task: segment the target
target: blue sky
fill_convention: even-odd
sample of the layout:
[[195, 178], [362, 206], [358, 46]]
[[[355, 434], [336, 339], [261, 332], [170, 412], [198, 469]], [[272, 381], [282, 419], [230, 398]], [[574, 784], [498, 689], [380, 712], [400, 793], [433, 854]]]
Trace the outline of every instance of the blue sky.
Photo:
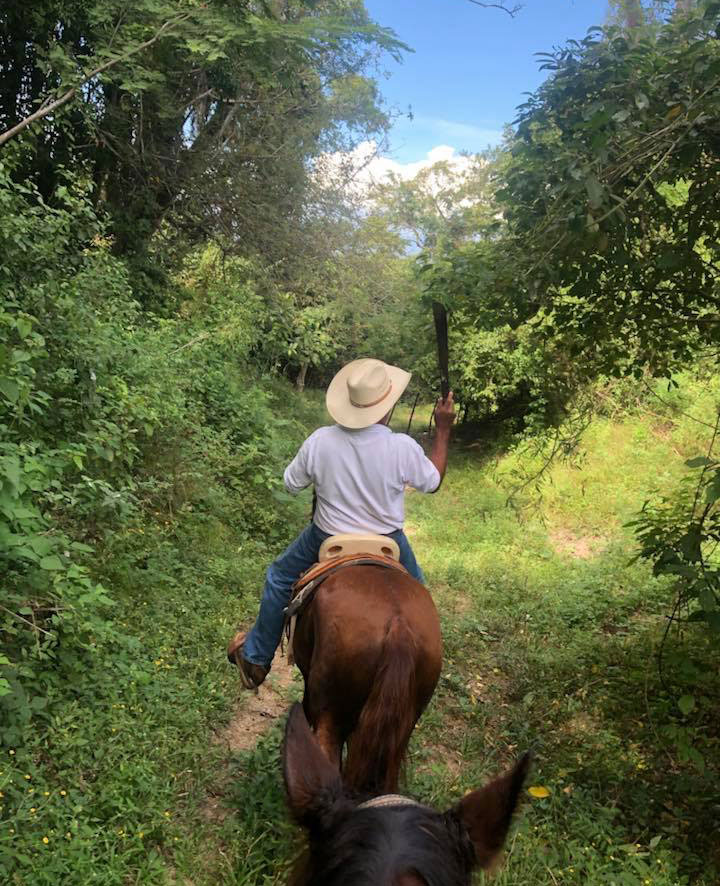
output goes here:
[[523, 101], [523, 92], [532, 91], [544, 78], [533, 52], [548, 51], [571, 38], [582, 38], [591, 25], [602, 24], [607, 14], [608, 0], [524, 0], [524, 7], [514, 19], [497, 9], [484, 9], [466, 0], [366, 0], [366, 8], [377, 22], [393, 29], [416, 52], [406, 55], [401, 65], [388, 61], [389, 79], [380, 81], [382, 90], [389, 104], [405, 111], [411, 105], [415, 120], [398, 119], [392, 130], [390, 156], [400, 164], [422, 161], [432, 149], [444, 144], [457, 150], [478, 151], [497, 140], [504, 124], [513, 121], [516, 106]]

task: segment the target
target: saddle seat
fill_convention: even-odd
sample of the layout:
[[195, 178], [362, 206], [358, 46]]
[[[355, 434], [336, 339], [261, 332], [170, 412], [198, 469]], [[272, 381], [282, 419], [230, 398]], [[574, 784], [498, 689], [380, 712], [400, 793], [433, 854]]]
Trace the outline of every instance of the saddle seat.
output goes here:
[[304, 572], [293, 585], [291, 591], [291, 601], [285, 611], [284, 630], [288, 639], [288, 662], [293, 663], [293, 638], [297, 618], [311, 602], [317, 587], [334, 573], [346, 567], [354, 565], [370, 565], [397, 570], [407, 574], [407, 570], [399, 561], [399, 547], [394, 540], [386, 536], [370, 533], [363, 534], [344, 534], [332, 536], [325, 540], [320, 547], [317, 563]]
[[334, 535], [325, 540], [320, 547], [319, 551], [318, 562], [329, 560], [353, 554], [378, 555], [399, 561], [400, 556], [398, 544], [395, 540], [387, 536], [370, 533], [349, 533]]

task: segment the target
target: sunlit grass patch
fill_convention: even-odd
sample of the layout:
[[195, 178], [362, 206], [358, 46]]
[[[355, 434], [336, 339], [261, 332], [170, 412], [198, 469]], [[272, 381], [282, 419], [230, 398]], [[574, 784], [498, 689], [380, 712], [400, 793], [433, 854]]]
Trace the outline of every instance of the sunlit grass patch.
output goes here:
[[[410, 496], [408, 507], [418, 554], [441, 611], [445, 649], [443, 674], [432, 707], [415, 733], [411, 786], [430, 797], [448, 800], [455, 789], [474, 787], [530, 746], [537, 750], [531, 783], [550, 790], [546, 798], [528, 796], [510, 847], [508, 863], [496, 882], [507, 884], [605, 883], [674, 886], [691, 882], [711, 886], [719, 876], [711, 838], [704, 824], [720, 791], [716, 761], [718, 729], [710, 724], [720, 690], [704, 638], [698, 637], [688, 665], [672, 640], [666, 648], [666, 669], [673, 669], [668, 687], [659, 676], [656, 657], [671, 596], [668, 581], [654, 579], [644, 563], [631, 563], [635, 542], [626, 524], [654, 488], [671, 492], [686, 469], [683, 460], [696, 454], [703, 435], [695, 422], [660, 404], [673, 418], [660, 432], [641, 410], [614, 421], [601, 417], [583, 437], [584, 456], [578, 463], [555, 464], [532, 507], [517, 510], [507, 507], [508, 487], [501, 483], [518, 459], [514, 454], [489, 462], [480, 451], [456, 451], [443, 488], [435, 497]], [[707, 701], [694, 726], [676, 706], [684, 687], [696, 687], [699, 678]], [[707, 393], [696, 391], [696, 400], [682, 407], [701, 409]], [[688, 740], [701, 756], [694, 758]]]

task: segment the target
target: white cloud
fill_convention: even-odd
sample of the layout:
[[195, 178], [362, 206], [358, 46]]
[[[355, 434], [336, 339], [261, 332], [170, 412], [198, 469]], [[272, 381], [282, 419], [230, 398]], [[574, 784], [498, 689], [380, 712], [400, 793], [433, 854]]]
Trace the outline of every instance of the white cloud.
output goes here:
[[316, 172], [327, 180], [346, 187], [356, 195], [361, 195], [374, 185], [388, 181], [392, 174], [403, 180], [410, 180], [423, 170], [439, 162], [446, 162], [453, 171], [461, 172], [468, 169], [472, 164], [472, 158], [458, 153], [457, 149], [449, 145], [441, 144], [430, 150], [422, 160], [406, 163], [401, 163], [389, 157], [380, 155], [374, 141], [360, 143], [352, 152], [347, 153], [341, 152], [325, 155], [316, 161]]

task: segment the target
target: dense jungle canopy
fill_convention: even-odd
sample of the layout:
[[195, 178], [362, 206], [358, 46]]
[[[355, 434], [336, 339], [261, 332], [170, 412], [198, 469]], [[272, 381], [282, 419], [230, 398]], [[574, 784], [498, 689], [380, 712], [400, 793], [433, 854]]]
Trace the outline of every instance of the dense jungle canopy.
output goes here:
[[[606, 23], [540, 58], [548, 77], [510, 120], [501, 146], [468, 158], [461, 169], [442, 160], [413, 178], [362, 183], [355, 148], [370, 144], [381, 154], [396, 110], [386, 105], [378, 82], [389, 64], [410, 50], [398, 35], [370, 18], [362, 0], [6, 0], [0, 10], [0, 841], [0, 879], [15, 884], [170, 883], [185, 837], [168, 829], [175, 774], [197, 765], [198, 747], [185, 738], [228, 710], [230, 692], [212, 683], [207, 647], [222, 647], [227, 627], [213, 616], [240, 586], [244, 609], [251, 610], [263, 567], [301, 517], [282, 489], [281, 472], [307, 430], [322, 420], [314, 395], [349, 358], [369, 354], [414, 371], [410, 402], [431, 403], [438, 385], [430, 302], [440, 301], [450, 313], [451, 380], [463, 419], [457, 433], [465, 445], [514, 460], [502, 492], [521, 522], [539, 506], [543, 479], [562, 461], [580, 460], [590, 424], [641, 407], [663, 413], [684, 384], [701, 403], [682, 473], [655, 495], [651, 475], [625, 515], [632, 524], [635, 585], [653, 599], [655, 640], [677, 638], [659, 681], [681, 681], [667, 692], [662, 748], [706, 815], [717, 809], [718, 686], [706, 683], [716, 671], [720, 616], [720, 458], [717, 452], [720, 309], [720, 2], [612, 2]], [[704, 847], [661, 880], [630, 872], [616, 883], [711, 883], [720, 859]], [[108, 751], [118, 722], [143, 750], [142, 763]], [[265, 859], [257, 869], [231, 882], [272, 883]], [[157, 681], [176, 657], [184, 663], [184, 677]], [[165, 732], [172, 757], [152, 757]], [[587, 869], [580, 882], [611, 882]], [[152, 724], [139, 714], [160, 711]]]

